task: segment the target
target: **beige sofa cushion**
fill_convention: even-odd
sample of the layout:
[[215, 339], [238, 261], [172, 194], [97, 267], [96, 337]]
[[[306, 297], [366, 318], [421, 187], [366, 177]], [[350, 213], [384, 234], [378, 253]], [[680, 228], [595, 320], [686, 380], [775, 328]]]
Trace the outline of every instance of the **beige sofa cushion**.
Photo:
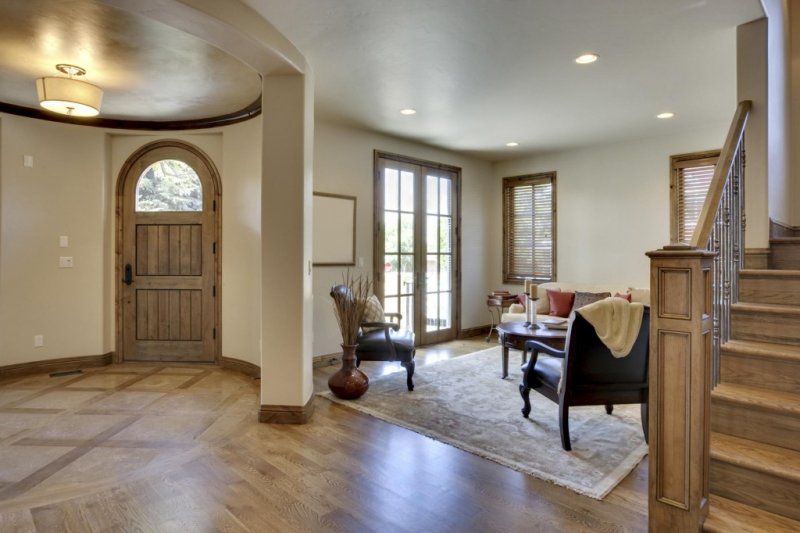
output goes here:
[[[632, 302], [639, 302], [650, 306], [650, 292], [649, 288], [634, 288], [622, 285], [613, 285], [593, 284], [569, 282], [547, 282], [538, 285], [536, 306], [537, 320], [543, 320], [549, 317], [549, 300], [547, 296], [547, 289], [575, 292], [577, 291], [598, 293], [599, 292], [610, 292], [612, 296], [617, 293], [623, 293], [630, 292], [632, 297]], [[524, 322], [528, 319], [523, 309], [519, 309], [519, 312], [512, 313], [510, 308], [508, 313], [502, 313], [501, 322]]]

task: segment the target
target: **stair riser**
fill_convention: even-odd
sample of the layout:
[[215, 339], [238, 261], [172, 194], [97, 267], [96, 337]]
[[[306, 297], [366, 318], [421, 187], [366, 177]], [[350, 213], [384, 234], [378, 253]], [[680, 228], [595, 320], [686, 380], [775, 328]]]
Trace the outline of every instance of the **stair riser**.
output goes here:
[[800, 451], [800, 441], [797, 437], [800, 433], [800, 418], [790, 414], [764, 410], [745, 405], [723, 401], [716, 398], [712, 400], [712, 412], [711, 421], [712, 431], [730, 435]]
[[796, 520], [800, 520], [800, 508], [797, 504], [797, 496], [800, 492], [800, 483], [745, 468], [725, 462], [712, 459], [710, 467], [710, 476], [711, 482], [710, 489], [712, 493]]
[[772, 359], [761, 357], [753, 357], [741, 354], [725, 352], [724, 348], [721, 357], [720, 373], [722, 382], [738, 384], [755, 387], [762, 387], [765, 383], [769, 383], [769, 389], [790, 392], [800, 391], [800, 362]]
[[740, 277], [739, 288], [739, 302], [755, 303], [789, 305], [800, 306], [800, 277], [783, 277], [777, 278], [768, 276], [762, 277], [755, 275], [749, 275]]
[[772, 242], [770, 246], [770, 256], [769, 260], [770, 268], [775, 269], [800, 269], [800, 244], [794, 243], [780, 243]]
[[762, 313], [739, 309], [733, 307], [731, 316], [732, 339], [800, 345], [800, 315], [791, 313]]

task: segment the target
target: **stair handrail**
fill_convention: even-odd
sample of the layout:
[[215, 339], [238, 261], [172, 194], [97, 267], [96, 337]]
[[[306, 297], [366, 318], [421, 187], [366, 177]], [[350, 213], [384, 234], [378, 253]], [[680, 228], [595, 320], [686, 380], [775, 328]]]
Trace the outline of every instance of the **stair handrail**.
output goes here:
[[719, 347], [730, 338], [730, 306], [738, 300], [738, 276], [744, 262], [744, 133], [751, 107], [751, 101], [742, 101], [738, 105], [717, 163], [707, 196], [690, 243], [674, 243], [647, 254], [651, 259], [651, 307], [649, 381], [649, 475], [648, 518], [650, 531], [699, 531], [708, 513], [709, 490], [711, 390], [719, 381]]
[[712, 180], [692, 238], [691, 246], [697, 248], [706, 248], [709, 240], [715, 219], [717, 215], [725, 186], [731, 175], [737, 152], [743, 149], [743, 139], [746, 125], [752, 105], [751, 101], [745, 100], [738, 104], [724, 144], [717, 162]]

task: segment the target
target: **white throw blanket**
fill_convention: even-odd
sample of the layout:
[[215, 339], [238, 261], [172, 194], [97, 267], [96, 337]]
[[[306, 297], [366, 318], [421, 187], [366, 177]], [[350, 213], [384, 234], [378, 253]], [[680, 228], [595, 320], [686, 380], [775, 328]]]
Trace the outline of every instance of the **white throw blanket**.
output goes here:
[[593, 326], [599, 338], [609, 349], [616, 358], [626, 357], [630, 352], [638, 336], [642, 321], [644, 306], [640, 303], [630, 303], [625, 299], [611, 297], [585, 306], [575, 311]]

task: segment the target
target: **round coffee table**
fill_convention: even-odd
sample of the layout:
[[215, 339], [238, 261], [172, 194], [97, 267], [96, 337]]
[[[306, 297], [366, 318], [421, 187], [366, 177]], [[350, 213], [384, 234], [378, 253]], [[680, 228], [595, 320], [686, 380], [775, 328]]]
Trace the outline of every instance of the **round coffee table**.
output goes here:
[[564, 349], [567, 331], [566, 329], [549, 329], [539, 325], [535, 329], [527, 327], [524, 322], [504, 322], [499, 324], [496, 328], [500, 337], [500, 342], [503, 348], [502, 357], [502, 373], [501, 378], [506, 378], [508, 374], [509, 348], [513, 348], [518, 350], [522, 350], [522, 364], [526, 363], [527, 355], [524, 349], [525, 342], [529, 340], [536, 340], [557, 349]]

